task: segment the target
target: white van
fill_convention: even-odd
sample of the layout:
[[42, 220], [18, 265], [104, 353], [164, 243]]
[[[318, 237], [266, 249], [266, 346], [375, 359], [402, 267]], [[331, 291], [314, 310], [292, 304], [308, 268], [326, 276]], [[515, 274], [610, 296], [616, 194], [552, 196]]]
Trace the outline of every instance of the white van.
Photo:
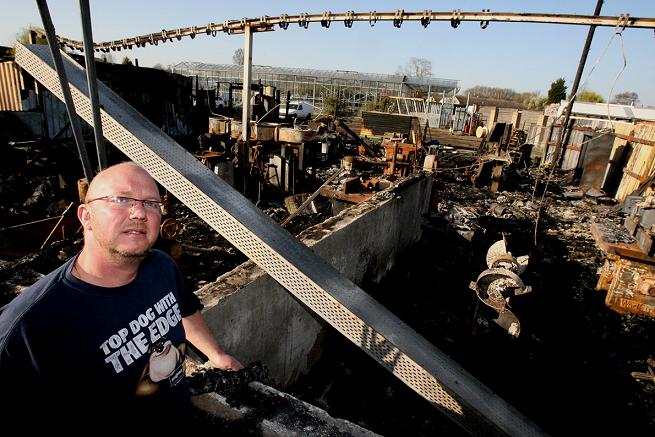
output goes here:
[[[288, 114], [289, 118], [295, 118], [299, 120], [306, 120], [310, 119], [315, 108], [309, 102], [303, 101], [293, 101], [293, 100], [289, 102], [288, 109]], [[280, 105], [280, 110], [279, 112], [280, 118], [285, 118], [286, 114], [286, 104], [284, 103]]]

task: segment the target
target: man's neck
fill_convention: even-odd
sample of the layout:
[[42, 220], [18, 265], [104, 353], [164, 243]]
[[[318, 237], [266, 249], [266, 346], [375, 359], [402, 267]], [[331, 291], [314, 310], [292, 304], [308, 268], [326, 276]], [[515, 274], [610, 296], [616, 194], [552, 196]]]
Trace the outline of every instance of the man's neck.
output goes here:
[[100, 257], [92, 257], [84, 248], [73, 264], [72, 274], [82, 281], [95, 285], [105, 287], [117, 287], [125, 285], [131, 282], [136, 276], [142, 258], [127, 259], [123, 258], [119, 260], [115, 259]]

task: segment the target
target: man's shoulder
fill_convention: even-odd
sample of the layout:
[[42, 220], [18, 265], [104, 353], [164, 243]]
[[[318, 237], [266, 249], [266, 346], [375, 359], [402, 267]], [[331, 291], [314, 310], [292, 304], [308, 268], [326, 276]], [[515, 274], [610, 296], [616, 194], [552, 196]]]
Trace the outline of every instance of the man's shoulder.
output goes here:
[[180, 274], [180, 270], [174, 259], [169, 255], [161, 250], [151, 249], [142, 263], [139, 269], [142, 274], [150, 275], [154, 274], [163, 278], [171, 274], [176, 275]]
[[168, 264], [172, 266], [177, 266], [177, 265], [172, 257], [166, 253], [160, 250], [156, 249], [150, 249], [144, 263], [146, 265], [149, 263], [161, 265], [162, 264]]
[[[17, 323], [25, 317], [33, 308], [46, 299], [63, 281], [66, 272], [71, 262], [70, 260], [40, 279], [32, 285], [24, 290], [10, 302], [0, 309], [0, 333], [7, 333], [15, 327]], [[0, 335], [0, 340], [2, 339], [2, 335]]]

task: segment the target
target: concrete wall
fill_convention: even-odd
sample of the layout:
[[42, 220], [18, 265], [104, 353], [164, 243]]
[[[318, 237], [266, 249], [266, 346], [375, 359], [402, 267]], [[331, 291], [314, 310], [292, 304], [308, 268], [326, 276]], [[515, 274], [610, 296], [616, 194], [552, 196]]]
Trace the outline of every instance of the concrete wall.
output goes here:
[[[251, 262], [247, 262], [196, 292], [205, 305], [204, 314], [210, 327], [226, 350], [245, 364], [254, 361], [262, 361], [268, 368], [277, 386], [284, 387], [294, 382], [300, 374], [306, 373], [320, 355], [322, 321], [262, 270]], [[406, 180], [396, 186], [375, 195], [371, 200], [344, 210], [338, 215], [303, 232], [299, 238], [346, 277], [358, 285], [379, 281], [394, 264], [398, 256], [421, 236], [422, 215], [428, 208], [433, 180], [428, 176], [418, 176]]]

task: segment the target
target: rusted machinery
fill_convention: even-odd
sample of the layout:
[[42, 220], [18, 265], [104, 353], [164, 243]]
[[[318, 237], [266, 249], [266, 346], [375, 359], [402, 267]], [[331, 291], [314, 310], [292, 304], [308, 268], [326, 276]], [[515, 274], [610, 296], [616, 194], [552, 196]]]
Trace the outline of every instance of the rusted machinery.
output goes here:
[[604, 264], [600, 271], [600, 277], [597, 286], [597, 290], [607, 292], [605, 302], [608, 307], [619, 313], [633, 313], [655, 317], [655, 258], [653, 254], [654, 250], [652, 237], [655, 224], [655, 197], [626, 199], [624, 211], [628, 214], [625, 220], [625, 226], [595, 223], [591, 225], [592, 234], [600, 248], [607, 254]]
[[529, 159], [531, 146], [525, 143], [527, 134], [521, 130], [512, 130], [512, 123], [495, 123], [491, 131], [479, 126], [477, 135], [483, 138], [478, 149], [479, 154], [478, 163], [474, 173], [470, 176], [473, 184], [477, 187], [488, 184], [492, 192], [497, 192], [508, 178], [508, 169], [513, 165], [524, 163]]
[[471, 282], [469, 287], [475, 292], [479, 300], [498, 314], [493, 321], [508, 332], [512, 336], [517, 338], [520, 333], [520, 322], [514, 313], [508, 309], [511, 297], [525, 294], [531, 292], [531, 287], [524, 284], [519, 275], [523, 273], [527, 267], [528, 261], [528, 256], [515, 257], [507, 250], [505, 239], [497, 241], [487, 251], [486, 262], [489, 268], [481, 273], [475, 282]]
[[600, 291], [607, 291], [605, 302], [608, 307], [620, 313], [635, 313], [655, 317], [655, 265], [621, 256], [617, 254], [608, 254], [604, 264], [600, 271], [600, 278], [596, 289]]
[[384, 170], [384, 174], [397, 177], [404, 177], [411, 173], [416, 162], [417, 148], [417, 144], [408, 144], [403, 137], [395, 133], [385, 135], [382, 142], [385, 152], [384, 158], [388, 165]]

